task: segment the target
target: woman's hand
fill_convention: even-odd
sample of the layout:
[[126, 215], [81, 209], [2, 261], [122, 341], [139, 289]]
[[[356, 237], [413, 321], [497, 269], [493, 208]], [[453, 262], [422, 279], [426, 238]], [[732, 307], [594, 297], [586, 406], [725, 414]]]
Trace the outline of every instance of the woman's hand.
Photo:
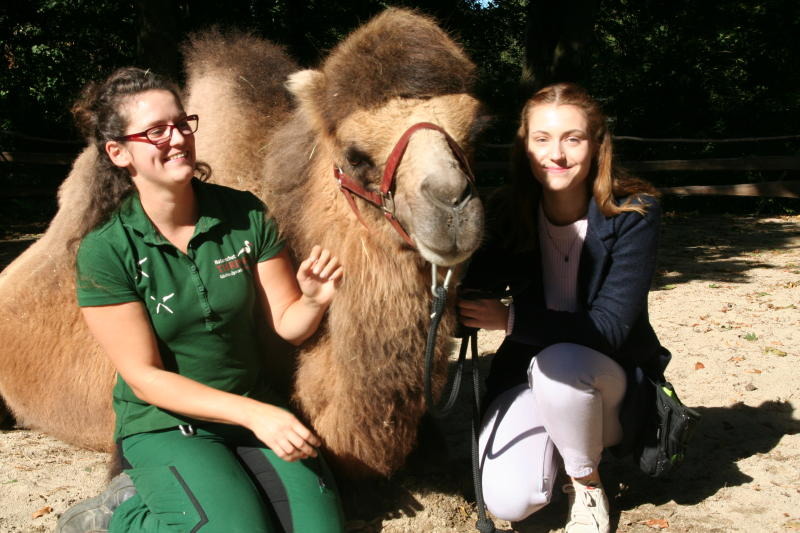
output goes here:
[[290, 412], [271, 404], [259, 404], [250, 417], [250, 421], [246, 424], [260, 440], [271, 449], [282, 459], [290, 462], [317, 456], [317, 449], [321, 444], [321, 440], [312, 431], [307, 428]]
[[311, 336], [317, 329], [343, 278], [343, 268], [336, 257], [332, 257], [330, 252], [315, 245], [308, 258], [303, 261], [295, 272], [287, 250], [283, 250], [275, 256], [259, 263], [255, 272], [254, 280], [270, 325], [283, 339], [293, 344], [298, 345]]
[[343, 268], [340, 264], [338, 258], [334, 256], [327, 250], [315, 245], [310, 254], [299, 266], [296, 278], [301, 291], [305, 297], [318, 306], [325, 307], [331, 302], [343, 275]]
[[459, 299], [458, 306], [460, 322], [466, 326], [490, 330], [505, 330], [507, 326], [509, 314], [509, 308], [503, 304], [500, 300], [494, 299], [477, 299], [473, 300], [465, 299]]

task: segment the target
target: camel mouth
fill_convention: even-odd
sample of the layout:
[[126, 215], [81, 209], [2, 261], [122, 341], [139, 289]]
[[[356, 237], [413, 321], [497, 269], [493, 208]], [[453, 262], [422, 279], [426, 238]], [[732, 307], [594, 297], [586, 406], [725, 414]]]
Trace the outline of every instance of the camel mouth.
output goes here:
[[[412, 227], [411, 235], [421, 256], [427, 261], [440, 266], [447, 267], [461, 263], [470, 257], [480, 245], [483, 233], [483, 209], [481, 201], [476, 195], [456, 206], [447, 206], [437, 203], [429, 203], [411, 210], [415, 216], [411, 218], [419, 222]], [[423, 212], [426, 216], [420, 216]]]
[[415, 240], [420, 255], [429, 263], [442, 267], [452, 267], [464, 262], [472, 253], [472, 251], [465, 251], [454, 248], [450, 250], [439, 250], [425, 246], [425, 244]]

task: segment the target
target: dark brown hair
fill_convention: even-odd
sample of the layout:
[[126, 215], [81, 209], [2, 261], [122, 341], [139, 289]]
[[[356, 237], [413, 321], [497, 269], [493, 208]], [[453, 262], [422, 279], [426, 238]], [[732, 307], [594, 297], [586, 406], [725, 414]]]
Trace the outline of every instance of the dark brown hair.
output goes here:
[[[595, 147], [595, 155], [587, 181], [600, 211], [608, 218], [627, 211], [645, 212], [645, 204], [635, 201], [640, 194], [657, 196], [658, 192], [650, 183], [632, 176], [613, 162], [612, 136], [607, 124], [607, 118], [599, 104], [584, 88], [572, 83], [559, 83], [542, 88], [526, 101], [521, 113], [520, 124], [512, 146], [511, 159], [512, 184], [500, 193], [498, 200], [504, 207], [499, 208], [515, 219], [514, 223], [504, 224], [504, 241], [517, 247], [529, 247], [536, 236], [536, 217], [535, 208], [541, 196], [541, 185], [533, 175], [527, 152], [528, 122], [531, 110], [538, 105], [574, 105], [586, 114], [590, 138]], [[621, 204], [617, 203], [620, 198], [624, 198]], [[501, 210], [497, 216], [504, 216]]]
[[[77, 126], [89, 145], [94, 145], [97, 150], [95, 168], [89, 187], [90, 198], [88, 207], [81, 220], [81, 227], [77, 235], [78, 241], [93, 229], [108, 219], [110, 215], [134, 189], [128, 170], [118, 167], [112, 163], [105, 150], [105, 143], [124, 135], [129, 119], [124, 112], [124, 105], [129, 98], [143, 92], [154, 90], [162, 90], [171, 92], [180, 106], [181, 99], [177, 85], [150, 71], [132, 67], [117, 69], [103, 82], [92, 82], [86, 85], [71, 110]], [[210, 174], [210, 168], [203, 163], [197, 163], [197, 170], [202, 179], [207, 179]]]

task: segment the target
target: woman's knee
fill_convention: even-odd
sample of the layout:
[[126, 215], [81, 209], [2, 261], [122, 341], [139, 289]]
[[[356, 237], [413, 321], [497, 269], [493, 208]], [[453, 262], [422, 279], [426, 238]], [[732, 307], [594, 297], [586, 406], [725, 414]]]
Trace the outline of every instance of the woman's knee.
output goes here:
[[597, 387], [599, 379], [609, 377], [616, 381], [624, 382], [625, 378], [624, 372], [617, 362], [606, 355], [591, 348], [582, 345], [571, 343], [558, 343], [541, 350], [531, 362], [528, 370], [529, 382], [532, 387], [538, 382], [540, 387], [549, 382], [555, 386], [565, 386], [581, 389]]
[[483, 485], [483, 491], [484, 499], [487, 509], [495, 516], [501, 519], [514, 522], [523, 520], [547, 505], [551, 498], [551, 491], [527, 491], [522, 487], [503, 482], [492, 485]]

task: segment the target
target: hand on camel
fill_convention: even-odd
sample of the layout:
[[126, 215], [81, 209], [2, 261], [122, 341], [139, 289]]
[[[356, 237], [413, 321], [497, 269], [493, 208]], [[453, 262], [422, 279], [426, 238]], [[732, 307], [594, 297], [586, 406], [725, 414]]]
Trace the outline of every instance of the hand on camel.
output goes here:
[[302, 294], [314, 304], [324, 307], [330, 304], [343, 276], [343, 268], [340, 264], [338, 258], [334, 256], [327, 250], [315, 245], [310, 254], [299, 266], [297, 274], [297, 280]]
[[290, 412], [271, 404], [260, 404], [258, 409], [253, 415], [248, 426], [256, 436], [260, 440], [278, 455], [282, 459], [290, 462], [317, 456], [316, 448], [321, 445], [320, 439], [310, 430], [306, 427]]
[[461, 299], [458, 302], [459, 317], [460, 322], [466, 326], [490, 330], [505, 330], [507, 326], [509, 315], [509, 308], [503, 304], [500, 300], [494, 299], [477, 299], [473, 300]]

